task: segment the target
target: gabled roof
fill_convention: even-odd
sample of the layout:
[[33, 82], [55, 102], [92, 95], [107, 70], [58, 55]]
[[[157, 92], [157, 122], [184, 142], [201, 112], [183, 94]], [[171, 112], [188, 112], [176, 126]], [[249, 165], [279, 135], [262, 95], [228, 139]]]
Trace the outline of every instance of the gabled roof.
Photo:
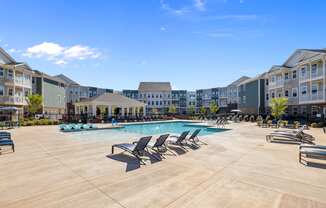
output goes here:
[[241, 77], [235, 81], [228, 85], [228, 87], [231, 86], [236, 86], [240, 84], [242, 82], [248, 79], [249, 79], [251, 78], [247, 76], [243, 76]]
[[156, 92], [154, 91], [167, 92], [172, 90], [172, 88], [170, 82], [140, 82], [138, 89], [139, 91], [146, 92]]
[[4, 49], [0, 47], [0, 64], [2, 61], [2, 64], [15, 64], [13, 65], [17, 64], [17, 63], [14, 58], [11, 57]]
[[68, 85], [79, 85], [79, 84], [66, 76], [62, 74], [58, 74], [60, 75], [53, 76], [60, 79], [65, 83]]
[[46, 78], [50, 80], [57, 81], [55, 82], [66, 84], [63, 80], [55, 76], [52, 76], [45, 73], [37, 70], [33, 70], [34, 72], [34, 76], [36, 76]]
[[106, 104], [108, 105], [121, 107], [122, 106], [129, 106], [142, 107], [146, 105], [142, 102], [136, 101], [138, 100], [131, 99], [122, 95], [114, 93], [104, 93], [104, 94], [94, 97], [87, 99], [84, 100], [77, 103], [89, 103]]
[[282, 66], [287, 67], [293, 67], [298, 63], [304, 60], [305, 59], [310, 58], [319, 54], [326, 54], [326, 50], [324, 49], [297, 49], [285, 62]]

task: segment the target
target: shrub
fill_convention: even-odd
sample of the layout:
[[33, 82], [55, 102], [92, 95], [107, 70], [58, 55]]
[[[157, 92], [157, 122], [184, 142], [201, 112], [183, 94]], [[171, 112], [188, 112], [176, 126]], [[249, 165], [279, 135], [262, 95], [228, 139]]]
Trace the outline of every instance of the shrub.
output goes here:
[[314, 122], [314, 123], [311, 124], [312, 129], [313, 128], [317, 128], [318, 126], [318, 124]]

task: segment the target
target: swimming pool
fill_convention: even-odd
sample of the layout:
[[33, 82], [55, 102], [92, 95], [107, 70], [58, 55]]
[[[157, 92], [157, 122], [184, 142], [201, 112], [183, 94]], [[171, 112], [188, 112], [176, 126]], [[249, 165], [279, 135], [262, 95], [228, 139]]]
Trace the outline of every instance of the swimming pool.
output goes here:
[[189, 130], [191, 134], [195, 129], [202, 129], [199, 135], [204, 136], [212, 135], [212, 134], [228, 130], [226, 129], [211, 129], [197, 123], [180, 121], [172, 121], [170, 122], [160, 122], [140, 124], [125, 124], [122, 128], [114, 129], [99, 130], [87, 131], [73, 132], [65, 133], [68, 137], [85, 142], [107, 142], [105, 141], [123, 142], [129, 138], [138, 138], [142, 136], [157, 136], [163, 134], [180, 135], [183, 131], [187, 131]]
[[197, 129], [201, 129], [201, 131], [199, 135], [209, 135], [218, 132], [223, 131], [223, 129], [217, 129], [207, 128], [206, 126], [202, 125], [198, 125], [195, 123], [179, 121], [174, 121], [176, 122], [157, 122], [153, 123], [137, 124], [128, 124], [123, 126], [123, 128], [115, 129], [115, 131], [116, 131], [140, 134], [145, 135], [156, 135], [169, 133], [172, 134], [180, 134], [185, 131], [189, 131], [192, 132]]

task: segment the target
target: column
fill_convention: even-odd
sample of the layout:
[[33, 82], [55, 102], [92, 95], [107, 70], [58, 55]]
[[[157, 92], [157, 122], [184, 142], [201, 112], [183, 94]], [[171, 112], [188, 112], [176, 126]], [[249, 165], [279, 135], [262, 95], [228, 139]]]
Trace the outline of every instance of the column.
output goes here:
[[125, 111], [124, 107], [121, 107], [121, 113], [124, 118], [125, 112]]
[[312, 70], [311, 65], [311, 61], [309, 64], [310, 75], [309, 79], [310, 87], [309, 94], [310, 92], [310, 102], [312, 99], [312, 82], [311, 77], [312, 79], [312, 73], [310, 72], [312, 72], [311, 68]]
[[92, 116], [96, 116], [96, 110], [97, 106], [96, 105], [92, 105]]
[[112, 106], [108, 106], [108, 116], [109, 118], [112, 117]]
[[322, 60], [323, 66], [323, 99], [325, 102], [325, 93], [326, 93], [325, 89], [326, 79], [325, 81], [326, 77], [326, 68], [325, 63], [326, 65], [325, 61], [325, 57], [324, 56]]

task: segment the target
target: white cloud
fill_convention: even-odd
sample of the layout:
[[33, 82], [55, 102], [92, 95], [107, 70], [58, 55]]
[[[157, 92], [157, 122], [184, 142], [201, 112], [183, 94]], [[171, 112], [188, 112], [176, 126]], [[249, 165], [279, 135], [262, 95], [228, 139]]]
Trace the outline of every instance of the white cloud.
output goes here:
[[11, 48], [10, 50], [9, 48], [9, 52], [13, 53], [17, 51], [15, 48]]
[[51, 61], [55, 64], [62, 65], [66, 64], [70, 61], [78, 60], [93, 59], [99, 58], [102, 54], [95, 49], [94, 49], [87, 46], [79, 45], [75, 45], [68, 47], [62, 46], [59, 44], [51, 42], [43, 42], [43, 43], [36, 45], [33, 46], [27, 49], [23, 55], [32, 58], [32, 57], [41, 58], [46, 58], [46, 59]]
[[169, 13], [177, 16], [181, 16], [185, 15], [185, 14], [190, 12], [190, 9], [186, 7], [182, 7], [177, 9], [176, 8], [172, 8], [165, 0], [160, 0], [161, 8]]
[[161, 26], [160, 29], [162, 31], [166, 31], [168, 29], [164, 26]]
[[197, 9], [201, 11], [205, 11], [206, 10], [205, 5], [205, 0], [194, 0], [194, 5]]
[[239, 15], [236, 14], [232, 15], [228, 15], [214, 16], [209, 18], [209, 19], [222, 20], [240, 20], [238, 21], [252, 20], [257, 19], [257, 15], [252, 14], [246, 15]]
[[23, 55], [30, 57], [35, 57], [39, 58], [44, 57], [50, 57], [52, 58], [58, 56], [63, 53], [64, 49], [64, 47], [63, 47], [58, 44], [50, 42], [43, 42], [43, 43], [33, 46], [27, 49], [25, 54]]

